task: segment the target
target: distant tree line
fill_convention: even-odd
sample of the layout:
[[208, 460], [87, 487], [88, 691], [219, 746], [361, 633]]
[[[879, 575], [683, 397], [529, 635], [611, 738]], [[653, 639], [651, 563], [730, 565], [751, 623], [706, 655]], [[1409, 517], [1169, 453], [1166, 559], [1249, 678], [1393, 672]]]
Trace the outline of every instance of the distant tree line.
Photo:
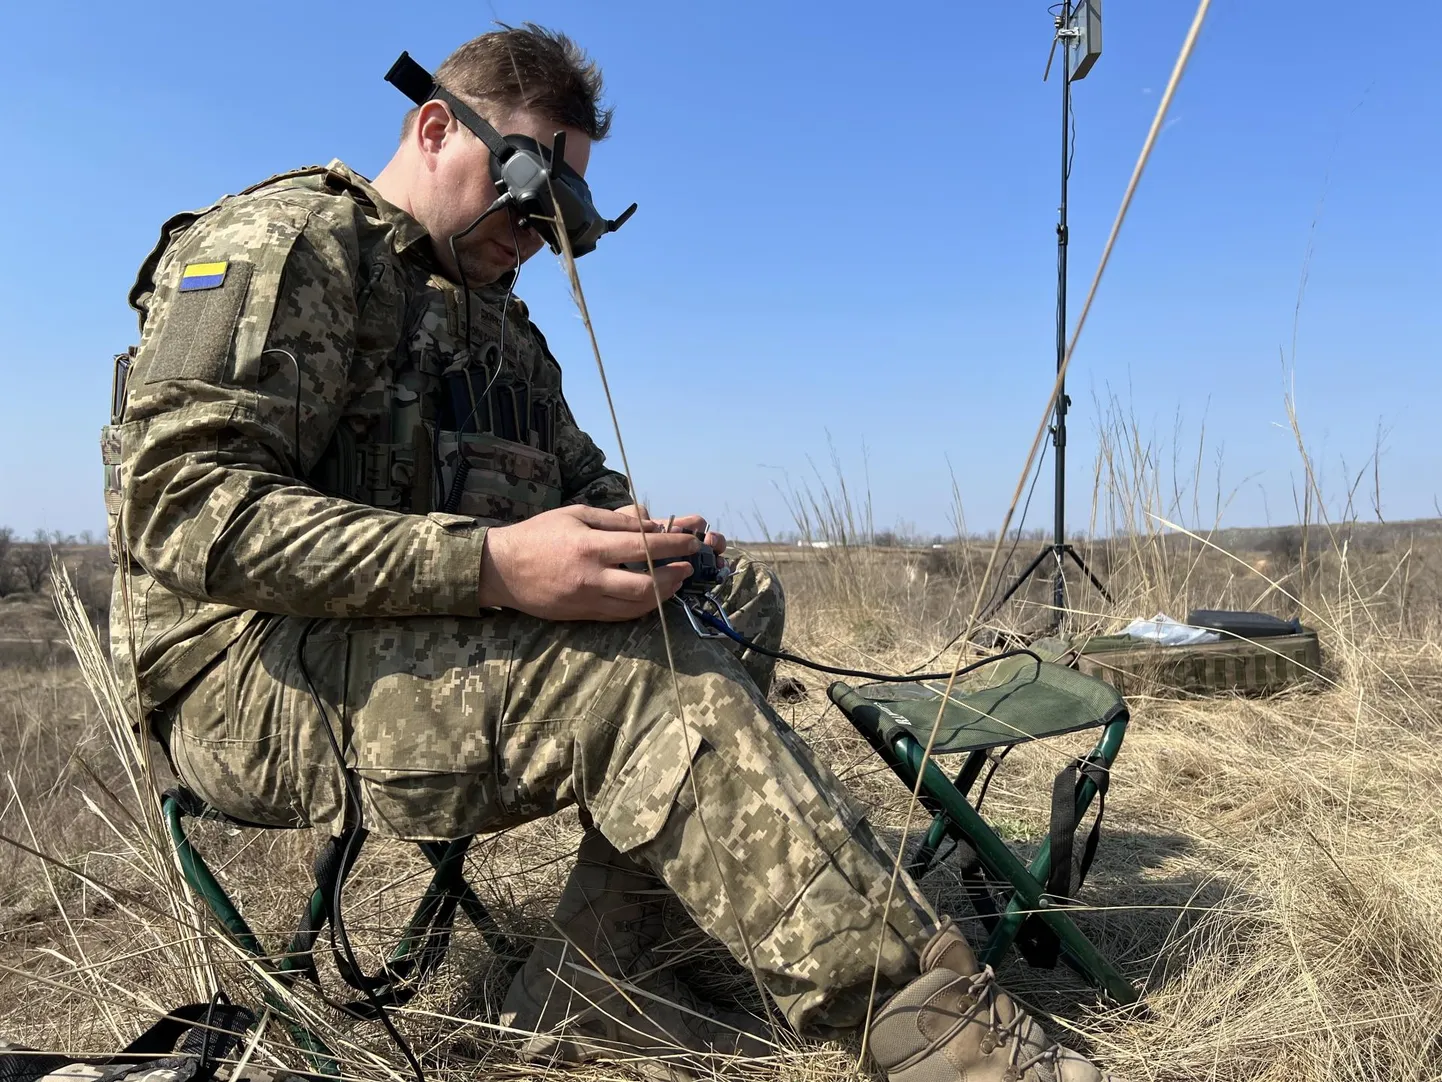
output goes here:
[[11, 528], [0, 526], [0, 599], [15, 599], [24, 595], [45, 595], [48, 590], [52, 559], [57, 555], [63, 560], [70, 572], [82, 601], [91, 612], [101, 616], [109, 610], [110, 562], [103, 541], [89, 530], [76, 535], [57, 531], [36, 530], [28, 540], [20, 540]]

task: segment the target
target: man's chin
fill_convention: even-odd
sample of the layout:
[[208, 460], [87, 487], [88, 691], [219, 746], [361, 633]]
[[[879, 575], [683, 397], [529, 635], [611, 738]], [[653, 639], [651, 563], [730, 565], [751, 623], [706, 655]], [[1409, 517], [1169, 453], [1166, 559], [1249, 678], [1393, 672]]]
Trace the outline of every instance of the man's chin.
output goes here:
[[467, 285], [471, 288], [481, 288], [495, 284], [503, 279], [515, 269], [513, 265], [499, 267], [493, 264], [484, 263], [482, 264], [467, 264], [462, 268], [464, 273]]

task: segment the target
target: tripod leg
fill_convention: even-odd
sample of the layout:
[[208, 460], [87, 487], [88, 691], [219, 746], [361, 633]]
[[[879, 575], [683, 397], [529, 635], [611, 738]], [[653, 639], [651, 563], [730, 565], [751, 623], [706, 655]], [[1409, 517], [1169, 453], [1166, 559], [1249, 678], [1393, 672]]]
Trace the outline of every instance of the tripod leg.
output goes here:
[[1072, 546], [1068, 545], [1065, 549], [1067, 553], [1076, 564], [1086, 575], [1092, 584], [1109, 603], [1115, 600], [1105, 586]]
[[1001, 597], [987, 607], [978, 619], [978, 623], [985, 623], [1011, 599], [1039, 569], [1044, 562], [1052, 553], [1052, 548], [1048, 546], [1039, 553], [1033, 560], [1016, 578]]

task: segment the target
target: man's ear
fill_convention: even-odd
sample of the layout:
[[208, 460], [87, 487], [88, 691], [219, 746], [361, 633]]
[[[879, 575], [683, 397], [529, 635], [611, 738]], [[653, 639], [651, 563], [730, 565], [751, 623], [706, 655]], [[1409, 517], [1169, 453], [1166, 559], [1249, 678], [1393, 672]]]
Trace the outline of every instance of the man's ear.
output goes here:
[[438, 100], [430, 100], [419, 108], [414, 127], [412, 137], [421, 153], [428, 161], [432, 161], [439, 155], [446, 137], [453, 127], [453, 119], [447, 106]]

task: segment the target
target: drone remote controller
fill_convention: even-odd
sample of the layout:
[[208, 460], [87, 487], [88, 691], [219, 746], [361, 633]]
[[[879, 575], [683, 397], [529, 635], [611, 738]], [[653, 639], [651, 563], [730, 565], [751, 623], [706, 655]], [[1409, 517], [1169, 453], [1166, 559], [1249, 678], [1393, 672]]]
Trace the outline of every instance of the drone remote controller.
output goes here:
[[[693, 572], [681, 585], [678, 592], [683, 595], [702, 596], [729, 579], [733, 570], [729, 563], [710, 546], [702, 542], [695, 554], [685, 557], [675, 557], [653, 561], [654, 566], [659, 567], [680, 562], [689, 562]], [[627, 570], [645, 572], [648, 566], [643, 562], [634, 562], [621, 565]]]

